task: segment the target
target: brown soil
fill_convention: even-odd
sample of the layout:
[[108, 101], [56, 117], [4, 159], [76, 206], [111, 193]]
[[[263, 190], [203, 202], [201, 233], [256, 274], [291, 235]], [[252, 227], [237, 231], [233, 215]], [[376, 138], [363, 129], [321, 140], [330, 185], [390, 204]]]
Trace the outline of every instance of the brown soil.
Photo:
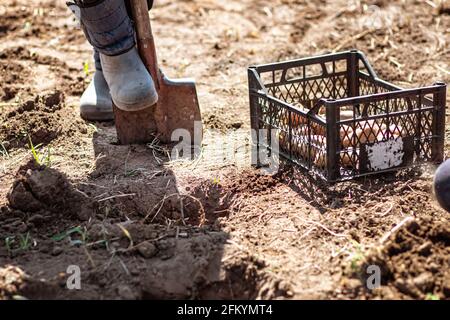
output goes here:
[[[359, 271], [352, 274], [357, 278], [343, 279], [342, 284], [343, 290], [338, 290], [344, 295], [351, 298], [412, 299], [450, 299], [450, 224], [448, 220], [440, 220], [423, 218], [416, 221], [412, 220], [396, 232], [381, 246], [371, 250], [355, 269]], [[367, 267], [371, 265], [375, 265], [381, 267], [382, 277], [382, 286], [370, 292], [363, 285], [367, 280]]]
[[[161, 206], [160, 217], [147, 224], [144, 220], [123, 222], [116, 214], [125, 215], [120, 203], [113, 200], [104, 205], [102, 200], [96, 200], [72, 185], [63, 174], [51, 168], [38, 167], [31, 162], [20, 169], [8, 195], [9, 205], [1, 210], [0, 233], [5, 236], [0, 251], [0, 258], [5, 267], [0, 270], [3, 280], [0, 292], [5, 299], [19, 294], [29, 298], [84, 298], [163, 299], [201, 298], [246, 299], [257, 298], [261, 286], [268, 280], [263, 270], [265, 263], [247, 254], [234, 256], [230, 252], [230, 260], [222, 264], [222, 258], [229, 235], [212, 226], [200, 228], [191, 226], [154, 224], [155, 222], [174, 218], [174, 205]], [[88, 272], [83, 273], [83, 290], [71, 292], [65, 286], [66, 277], [60, 266], [68, 266], [75, 263]], [[285, 294], [276, 281], [268, 288], [264, 288], [264, 296], [269, 298]], [[48, 282], [42, 283], [12, 265], [26, 265], [27, 273], [48, 277]], [[184, 210], [189, 214], [185, 216], [186, 223], [191, 217], [189, 212], [194, 212], [187, 201]], [[30, 237], [26, 245], [22, 244], [24, 235]], [[208, 201], [202, 208], [209, 212]], [[192, 220], [200, 221], [199, 216]]]
[[[137, 146], [119, 146], [113, 123], [87, 123], [78, 118], [78, 98], [93, 75], [92, 51], [63, 1], [38, 0], [31, 7], [26, 0], [0, 1], [0, 211], [0, 298], [107, 299], [199, 298], [262, 299], [343, 299], [448, 298], [449, 216], [435, 202], [432, 192], [433, 166], [331, 185], [316, 180], [289, 164], [283, 164], [277, 174], [266, 175], [250, 166], [249, 106], [246, 69], [249, 65], [272, 62], [355, 48], [364, 51], [380, 77], [405, 87], [428, 85], [440, 80], [450, 82], [449, 67], [450, 15], [432, 1], [345, 1], [337, 0], [157, 1], [151, 15], [162, 69], [171, 77], [194, 76], [197, 80], [199, 98], [206, 129], [202, 155], [194, 161], [175, 161], [168, 157], [166, 147], [155, 144]], [[382, 288], [372, 292], [364, 291], [361, 271], [367, 263], [378, 263], [383, 271]], [[72, 264], [81, 268], [81, 290], [67, 290], [68, 268]], [[399, 230], [380, 247], [380, 239], [407, 217], [413, 217], [417, 222]], [[28, 135], [32, 141], [44, 167], [36, 164], [29, 149]], [[446, 155], [450, 155], [450, 140], [446, 139]], [[87, 61], [90, 69], [87, 75], [83, 67]]]
[[27, 73], [25, 69], [21, 65], [13, 63], [2, 65], [2, 69], [1, 71], [4, 76], [3, 80], [0, 86], [0, 97], [1, 101], [7, 101], [11, 100], [15, 98], [21, 86], [16, 84], [22, 82], [27, 77]]
[[36, 96], [36, 97], [23, 103], [0, 116], [1, 125], [0, 130], [0, 140], [4, 141], [3, 145], [7, 151], [19, 147], [30, 147], [30, 139], [34, 146], [41, 145], [46, 145], [59, 137], [66, 139], [74, 135], [79, 132], [83, 133], [87, 133], [84, 123], [78, 119], [74, 119], [71, 115], [71, 110], [68, 110], [65, 104], [64, 94], [59, 91], [56, 91], [45, 94]]

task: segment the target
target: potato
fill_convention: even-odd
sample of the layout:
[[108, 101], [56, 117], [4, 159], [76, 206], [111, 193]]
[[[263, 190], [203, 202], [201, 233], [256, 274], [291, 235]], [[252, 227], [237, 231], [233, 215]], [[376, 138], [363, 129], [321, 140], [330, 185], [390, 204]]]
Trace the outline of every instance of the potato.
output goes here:
[[[353, 130], [350, 126], [344, 125], [342, 125], [340, 131], [340, 136], [341, 140], [343, 143], [344, 147], [347, 147], [352, 145], [350, 140], [353, 134]], [[314, 133], [314, 135], [326, 136], [326, 127], [315, 123], [312, 123], [312, 133]]]
[[341, 163], [344, 167], [348, 168], [352, 168], [353, 166], [353, 162], [356, 162], [357, 167], [358, 165], [357, 161], [358, 163], [359, 150], [356, 150], [356, 155], [354, 156], [352, 151], [354, 150], [350, 148], [348, 151], [348, 153], [342, 154], [341, 155]]
[[[291, 125], [294, 127], [305, 124], [307, 124], [307, 118], [293, 112], [292, 111], [290, 117], [291, 121]], [[283, 118], [283, 122], [286, 124], [289, 124], [289, 116], [287, 115], [286, 114]]]
[[377, 141], [378, 139], [379, 133], [387, 129], [385, 124], [380, 125], [373, 120], [369, 120], [367, 121], [359, 122], [358, 127], [355, 132], [358, 139], [359, 143], [373, 143]]
[[292, 128], [292, 135], [297, 136], [307, 136], [308, 134], [308, 127], [305, 123], [304, 125], [299, 125], [295, 127]]
[[306, 161], [308, 158], [308, 151], [307, 140], [303, 140], [297, 144], [293, 144], [292, 149], [292, 153], [298, 157], [301, 157], [305, 159]]
[[[352, 158], [352, 149], [349, 149], [349, 154], [345, 153], [346, 154], [341, 154], [341, 163], [343, 167], [347, 168], [351, 168], [353, 167]], [[314, 164], [320, 168], [325, 168], [327, 164], [327, 157], [325, 153], [321, 154], [318, 154], [315, 159]], [[357, 151], [358, 156], [359, 155], [359, 151]], [[355, 158], [355, 161], [357, 161], [357, 158]]]
[[[294, 140], [292, 141], [295, 141], [295, 136], [301, 136], [299, 137], [307, 136], [308, 132], [308, 128], [307, 125], [301, 125], [292, 129], [292, 135]], [[289, 142], [288, 139], [288, 134], [289, 133], [280, 131], [279, 134], [280, 147], [281, 145], [285, 145], [287, 146]]]
[[[311, 146], [310, 151], [311, 149], [310, 155], [312, 160], [316, 159], [317, 155], [320, 154], [326, 153], [326, 137], [325, 137], [321, 135], [313, 135], [315, 136], [311, 136]], [[308, 145], [307, 143], [303, 145], [303, 147], [302, 151], [305, 158], [308, 159], [309, 155]]]
[[399, 136], [398, 137], [402, 136], [402, 134], [403, 128], [399, 125], [390, 125], [389, 128], [390, 133], [395, 136]]
[[[325, 148], [326, 146], [326, 139], [324, 136], [318, 135], [315, 135], [311, 136], [311, 158], [314, 159], [319, 150], [317, 149], [320, 148]], [[295, 149], [295, 154], [304, 158], [304, 159], [308, 159], [309, 157], [308, 137], [306, 135], [300, 142], [299, 144], [294, 147], [293, 145], [293, 153]]]
[[376, 133], [374, 133], [372, 129], [368, 128], [363, 129], [359, 128], [356, 130], [357, 141], [360, 143], [372, 143], [376, 140], [378, 132]]
[[325, 153], [321, 153], [323, 154], [319, 154], [315, 157], [314, 164], [318, 167], [322, 169], [326, 167], [327, 161], [327, 157]]
[[[341, 163], [343, 167], [349, 168], [353, 168], [352, 159], [352, 148], [357, 146], [360, 143], [370, 143], [381, 142], [386, 138], [387, 128], [385, 124], [379, 124], [372, 120], [358, 122], [357, 129], [342, 124], [340, 131], [340, 138], [342, 143], [342, 147], [349, 150], [349, 152], [341, 155]], [[312, 133], [315, 133], [311, 137], [311, 154], [309, 154], [308, 141], [308, 128], [306, 124], [299, 125], [294, 132], [300, 136], [293, 137], [292, 151], [293, 155], [307, 160], [310, 155], [317, 167], [322, 168], [326, 167], [327, 158], [325, 150], [319, 153], [319, 148], [326, 149], [326, 128], [312, 122]], [[401, 136], [402, 130], [401, 126], [391, 125], [389, 129], [392, 138], [397, 138]], [[289, 145], [287, 137], [287, 133], [282, 132], [279, 136], [280, 138], [280, 146], [282, 149], [289, 150]], [[358, 137], [358, 141], [352, 140]], [[357, 153], [359, 156], [359, 149]], [[358, 163], [355, 165], [358, 167]]]
[[[353, 128], [344, 125], [341, 129], [341, 139], [343, 147], [352, 147], [357, 145], [360, 143], [374, 143], [378, 141], [382, 141], [386, 136], [387, 126], [384, 124], [379, 124], [372, 120], [362, 121], [357, 124], [357, 128], [354, 132], [356, 136], [356, 140], [352, 141], [353, 132]], [[402, 132], [402, 126], [391, 125], [389, 129], [393, 137], [397, 137], [401, 136]], [[349, 133], [344, 133], [347, 131]]]
[[386, 130], [387, 128], [386, 124], [382, 123], [381, 125], [378, 123], [374, 121], [376, 120], [368, 120], [367, 122], [372, 128], [373, 126], [373, 130], [378, 130], [378, 131], [382, 130]]
[[[340, 113], [340, 119], [342, 120], [346, 120], [353, 119], [354, 114], [353, 110], [341, 110]], [[322, 118], [326, 118], [326, 109], [324, 108], [320, 108], [318, 114], [318, 115], [324, 117]]]
[[[307, 145], [308, 143], [308, 130], [306, 125], [301, 125], [293, 132], [292, 139], [292, 153], [297, 156], [300, 156], [306, 158], [308, 151]], [[279, 140], [280, 148], [288, 152], [290, 146], [288, 137], [288, 133], [280, 132], [279, 135]], [[317, 138], [313, 138], [316, 136], [312, 136], [312, 142], [313, 140], [317, 141]], [[322, 138], [325, 139], [325, 137]]]
[[[350, 126], [344, 125], [342, 125], [340, 131], [340, 138], [344, 147], [348, 147], [353, 145], [350, 140], [353, 134], [353, 130]], [[312, 132], [316, 135], [326, 136], [326, 126], [322, 126], [318, 124], [314, 123], [312, 123]]]
[[289, 143], [287, 135], [285, 132], [279, 132], [279, 145], [281, 149], [288, 150], [289, 148]]
[[[391, 130], [390, 133], [389, 139], [396, 139], [400, 137], [401, 137], [401, 131], [399, 130]], [[380, 142], [384, 140], [387, 140], [387, 130], [383, 130], [381, 133], [380, 131], [377, 137], [377, 141]]]
[[326, 109], [325, 107], [321, 107], [318, 111], [318, 115], [325, 118], [326, 113]]
[[311, 143], [317, 146], [318, 147], [326, 147], [326, 137], [321, 135], [315, 135], [311, 136]]
[[311, 122], [311, 124], [312, 132], [316, 135], [320, 135], [325, 136], [326, 134], [326, 125], [323, 126], [317, 123], [313, 122]]
[[[380, 142], [387, 138], [387, 130], [385, 125], [375, 125], [373, 128], [369, 127], [359, 128], [355, 131], [351, 128], [341, 128], [341, 140], [343, 148], [355, 147], [361, 143], [371, 143]], [[390, 127], [391, 138], [392, 137], [396, 138], [401, 136], [402, 129], [399, 127], [394, 125]], [[352, 138], [355, 133], [356, 137]], [[348, 130], [346, 134], [346, 130]]]
[[340, 137], [342, 145], [346, 148], [354, 145], [353, 140], [352, 142], [354, 130], [350, 126], [344, 125], [342, 125], [340, 131]]

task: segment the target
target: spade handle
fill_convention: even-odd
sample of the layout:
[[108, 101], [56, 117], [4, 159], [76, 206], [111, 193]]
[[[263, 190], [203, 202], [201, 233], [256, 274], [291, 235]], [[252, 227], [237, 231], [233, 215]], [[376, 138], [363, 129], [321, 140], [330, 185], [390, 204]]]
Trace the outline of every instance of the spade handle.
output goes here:
[[137, 43], [140, 56], [144, 64], [154, 80], [156, 87], [159, 91], [160, 85], [160, 71], [158, 67], [156, 49], [152, 32], [150, 19], [148, 11], [149, 11], [148, 5], [146, 0], [130, 0], [131, 4], [133, 18], [135, 26], [136, 32]]

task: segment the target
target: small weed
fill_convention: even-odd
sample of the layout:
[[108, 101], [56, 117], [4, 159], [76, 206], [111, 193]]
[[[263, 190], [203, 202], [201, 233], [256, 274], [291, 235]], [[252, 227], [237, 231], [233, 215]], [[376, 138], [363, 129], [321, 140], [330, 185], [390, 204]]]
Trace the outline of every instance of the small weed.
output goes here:
[[25, 31], [26, 30], [27, 31], [31, 29], [32, 25], [31, 22], [27, 21], [26, 21], [23, 27]]
[[134, 177], [140, 175], [140, 174], [142, 170], [143, 169], [131, 169], [133, 170], [129, 170], [125, 171], [124, 176], [127, 177]]
[[[59, 242], [66, 239], [69, 239], [69, 241], [72, 246], [81, 245], [85, 244], [87, 240], [87, 228], [78, 226], [76, 227], [68, 230], [56, 235], [52, 237], [52, 241]], [[74, 236], [77, 236], [76, 239], [73, 239]]]
[[11, 253], [13, 250], [13, 245], [15, 241], [15, 236], [9, 236], [11, 237], [6, 237], [5, 240], [5, 244], [7, 251]]
[[221, 179], [217, 177], [212, 180], [212, 184], [216, 186], [219, 186], [221, 182], [220, 180]]
[[[39, 165], [41, 165], [41, 162], [39, 156], [37, 154], [36, 148], [33, 143], [30, 136], [28, 136], [29, 140], [29, 144], [30, 150], [36, 163]], [[39, 146], [40, 145], [36, 146], [39, 147]]]
[[354, 250], [352, 254], [350, 256], [350, 267], [353, 273], [354, 272], [358, 272], [360, 267], [361, 262], [363, 261], [365, 257], [363, 249], [361, 244], [353, 240], [352, 243]]
[[83, 70], [85, 74], [86, 77], [90, 76], [89, 75], [89, 65], [88, 61], [85, 61], [83, 64]]
[[24, 235], [22, 234], [6, 237], [4, 241], [5, 241], [5, 244], [7, 251], [11, 254], [9, 255], [19, 252], [28, 250], [32, 245], [33, 241], [32, 240], [29, 231], [28, 233]]
[[436, 295], [431, 293], [428, 293], [426, 296], [425, 300], [431, 300], [436, 301], [440, 300], [439, 296]]
[[47, 149], [47, 155], [45, 159], [46, 159], [46, 165], [47, 167], [51, 167], [52, 164], [51, 159], [51, 149], [49, 146]]
[[94, 131], [94, 132], [98, 133], [99, 131], [97, 127], [98, 126], [93, 125], [95, 124], [89, 123], [89, 125]]
[[29, 147], [33, 157], [37, 165], [41, 166], [45, 165], [47, 167], [51, 167], [52, 163], [51, 158], [51, 148], [49, 147], [48, 146], [46, 154], [40, 155], [37, 150], [41, 145], [41, 144], [34, 146], [32, 142], [31, 138], [28, 134], [29, 143]]

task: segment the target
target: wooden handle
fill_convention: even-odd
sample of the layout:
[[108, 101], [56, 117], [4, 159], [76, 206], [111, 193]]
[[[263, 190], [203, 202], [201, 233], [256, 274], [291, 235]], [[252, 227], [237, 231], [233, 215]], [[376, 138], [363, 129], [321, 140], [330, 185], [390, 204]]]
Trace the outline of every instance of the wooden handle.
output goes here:
[[159, 90], [160, 86], [160, 72], [158, 66], [156, 51], [148, 10], [148, 5], [146, 0], [130, 0], [133, 18], [137, 36], [137, 43], [141, 59], [154, 80], [157, 89]]

